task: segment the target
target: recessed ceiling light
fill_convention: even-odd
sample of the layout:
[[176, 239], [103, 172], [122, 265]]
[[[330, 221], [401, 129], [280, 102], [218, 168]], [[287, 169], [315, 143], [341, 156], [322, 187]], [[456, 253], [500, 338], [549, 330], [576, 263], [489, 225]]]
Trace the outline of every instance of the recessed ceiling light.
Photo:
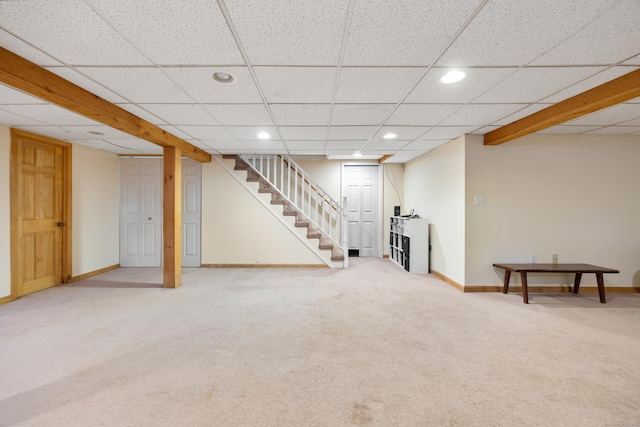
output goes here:
[[392, 133], [388, 133], [382, 136], [384, 137], [382, 138], [387, 139], [394, 139], [398, 136], [396, 134]]
[[233, 82], [234, 78], [231, 74], [223, 72], [217, 72], [213, 74], [213, 79], [218, 82], [220, 83], [229, 84]]
[[459, 81], [465, 78], [466, 74], [464, 72], [457, 70], [452, 70], [441, 78], [440, 81], [443, 83], [454, 83]]
[[362, 155], [362, 153], [361, 152], [357, 152], [353, 154], [353, 157], [361, 157]]
[[257, 136], [258, 138], [263, 140], [270, 139], [270, 134], [266, 132], [261, 132], [257, 134]]

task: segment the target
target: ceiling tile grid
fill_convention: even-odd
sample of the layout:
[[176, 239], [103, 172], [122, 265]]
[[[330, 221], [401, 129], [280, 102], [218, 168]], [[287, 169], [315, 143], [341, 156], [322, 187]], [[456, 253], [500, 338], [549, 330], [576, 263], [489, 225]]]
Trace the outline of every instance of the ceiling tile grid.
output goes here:
[[[211, 153], [284, 153], [339, 158], [359, 151], [374, 158], [393, 153], [390, 162], [406, 162], [467, 132], [481, 135], [640, 68], [640, 3], [636, 0], [538, 0], [534, 2], [514, 2], [510, 0], [454, 0], [447, 2], [364, 0], [232, 0], [175, 2], [170, 0], [31, 0], [27, 1], [0, 1], [0, 45], [127, 111]], [[0, 123], [119, 154], [160, 154], [162, 148], [78, 115], [0, 83]], [[639, 134], [640, 100], [635, 99], [542, 131], [563, 134]], [[456, 84], [443, 84], [439, 79], [453, 67], [466, 73], [466, 78]], [[214, 72], [232, 75], [233, 83], [221, 83], [213, 79]], [[271, 138], [259, 141], [256, 133], [267, 130]], [[396, 140], [381, 138], [387, 131], [397, 134]]]

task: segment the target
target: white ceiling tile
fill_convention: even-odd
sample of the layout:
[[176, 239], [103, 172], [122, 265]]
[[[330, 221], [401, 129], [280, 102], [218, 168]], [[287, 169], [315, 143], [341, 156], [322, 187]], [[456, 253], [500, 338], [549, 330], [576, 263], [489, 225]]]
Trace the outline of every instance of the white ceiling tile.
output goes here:
[[502, 126], [491, 125], [489, 126], [485, 126], [472, 132], [473, 134], [482, 135], [483, 135], [497, 129], [501, 127]]
[[98, 83], [83, 75], [75, 69], [68, 67], [47, 67], [48, 70], [70, 82], [112, 103], [123, 103], [127, 100], [121, 96], [120, 96]]
[[639, 67], [623, 66], [612, 67], [578, 82], [577, 83], [557, 92], [542, 101], [546, 103], [555, 103], [559, 102], [586, 91], [636, 70]]
[[132, 149], [113, 144], [103, 140], [97, 140], [91, 139], [85, 140], [79, 139], [81, 140], [74, 140], [72, 144], [78, 144], [96, 149], [110, 152], [116, 154], [123, 154], [136, 155], [140, 151]]
[[323, 151], [325, 146], [325, 140], [315, 141], [289, 141], [289, 140], [285, 142], [287, 146], [291, 152], [299, 152], [302, 150], [306, 151], [313, 150]]
[[[147, 65], [151, 63], [103, 19], [85, 1], [67, 0], [50, 1], [46, 0], [32, 0], [26, 8], [24, 2], [16, 1], [0, 1], [0, 26], [18, 37], [56, 59], [66, 64], [85, 65]], [[126, 3], [116, 2], [122, 7], [129, 7]]]
[[0, 30], [0, 46], [21, 57], [41, 66], [46, 66], [61, 65], [63, 64], [29, 44], [15, 37], [11, 34], [1, 29]]
[[564, 124], [571, 125], [603, 125], [603, 126], [615, 124], [635, 119], [640, 117], [640, 105], [636, 104], [618, 104], [581, 117], [567, 122]]
[[46, 102], [36, 97], [27, 94], [19, 90], [12, 87], [0, 84], [0, 105], [15, 104], [19, 105], [28, 104], [46, 104]]
[[14, 126], [18, 129], [48, 137], [65, 141], [70, 141], [74, 139], [82, 139], [87, 137], [70, 130], [61, 128], [56, 126], [47, 125], [43, 126], [35, 125], [20, 125]]
[[128, 149], [134, 150], [138, 150], [155, 149], [159, 147], [158, 145], [141, 139], [114, 139], [102, 138], [102, 140], [114, 145]]
[[147, 111], [140, 106], [136, 104], [124, 103], [118, 103], [117, 106], [140, 118], [149, 122], [155, 125], [167, 125], [167, 122], [156, 116]]
[[637, 55], [624, 62], [623, 63], [623, 64], [628, 65], [636, 65], [640, 66], [640, 54], [638, 55]]
[[234, 141], [236, 140], [234, 136], [222, 126], [187, 126], [176, 126], [179, 130], [185, 133], [191, 137], [191, 139], [210, 140], [229, 140]]
[[274, 115], [276, 122], [279, 126], [314, 125], [320, 126], [329, 124], [329, 117], [331, 108], [330, 104], [271, 104], [270, 107]]
[[640, 126], [640, 118], [639, 118], [627, 121], [625, 121], [620, 123], [620, 126]]
[[411, 141], [385, 140], [382, 139], [378, 140], [373, 140], [368, 143], [365, 150], [372, 151], [377, 150], [396, 151], [402, 148], [407, 145]]
[[22, 116], [9, 111], [13, 106], [2, 106], [0, 109], [0, 123], [10, 127], [17, 126], [27, 126], [32, 125], [36, 126], [41, 125], [45, 125], [46, 123], [42, 121], [37, 120]]
[[255, 67], [254, 71], [268, 103], [331, 103], [337, 69], [328, 67]]
[[260, 140], [257, 135], [262, 132], [267, 132], [270, 136], [269, 140], [278, 140], [280, 139], [276, 128], [272, 126], [228, 126], [227, 129], [235, 138], [244, 142], [249, 141], [253, 141]]
[[493, 0], [488, 2], [438, 62], [439, 65], [450, 66], [498, 65], [517, 66], [525, 65], [560, 43], [584, 26], [601, 13], [612, 7], [618, 0], [603, 0], [599, 1], [577, 0], [572, 1], [540, 0], [533, 2], [527, 1]]
[[[155, 64], [168, 65], [192, 64], [203, 65], [244, 65], [244, 61], [217, 3], [209, 0], [191, 0], [186, 2], [171, 0], [122, 1], [102, 0], [89, 0], [91, 6], [121, 34], [130, 41], [147, 57]], [[179, 31], [167, 29], [184, 29]]]
[[365, 141], [349, 140], [334, 141], [330, 140], [331, 141], [327, 141], [326, 147], [327, 153], [331, 152], [335, 152], [335, 150], [350, 150], [351, 152], [354, 150], [360, 150], [364, 145]]
[[[228, 154], [234, 154], [239, 153], [243, 150], [247, 150], [243, 143], [236, 140], [210, 140], [204, 139], [199, 141], [214, 150], [229, 150], [225, 152]], [[193, 143], [197, 140], [188, 140], [189, 143]]]
[[431, 128], [428, 126], [423, 127], [415, 126], [384, 126], [374, 135], [373, 139], [382, 140], [386, 140], [382, 137], [388, 133], [392, 133], [396, 134], [398, 140], [412, 140], [418, 138], [428, 130]]
[[286, 141], [291, 140], [325, 140], [327, 135], [328, 129], [327, 127], [311, 126], [307, 127], [285, 126], [278, 127], [281, 135]]
[[130, 139], [133, 137], [129, 134], [108, 126], [99, 124], [97, 124], [90, 126], [74, 126], [70, 125], [60, 127], [73, 133], [73, 135], [79, 135], [82, 137], [79, 138], [75, 136], [67, 137], [67, 139], [94, 139], [125, 140]]
[[605, 12], [576, 34], [532, 63], [536, 65], [579, 64], [593, 65], [600, 64], [616, 64], [638, 53], [640, 49], [638, 42], [640, 38], [640, 0], [623, 0]]
[[468, 104], [457, 111], [451, 116], [439, 123], [439, 125], [446, 126], [468, 126], [472, 125], [481, 126], [492, 123], [521, 109], [527, 106], [527, 104], [492, 104], [488, 105], [482, 104]]
[[278, 140], [256, 141], [252, 141], [244, 140], [243, 143], [247, 149], [252, 150], [256, 152], [262, 152], [266, 150], [270, 151], [274, 150], [278, 152], [286, 151], [286, 148], [283, 142]]
[[273, 122], [264, 104], [203, 104], [203, 108], [211, 114], [217, 121], [223, 125], [265, 125], [272, 126]]
[[358, 65], [371, 66], [390, 65], [411, 66], [432, 64], [451, 41], [454, 35], [480, 2], [479, 0], [469, 1], [462, 0], [442, 2], [423, 1], [417, 2], [378, 0], [357, 0], [354, 7], [344, 59], [344, 65]]
[[334, 104], [331, 122], [332, 125], [377, 125], [383, 122], [393, 110], [396, 104]]
[[430, 126], [435, 125], [450, 116], [463, 107], [461, 104], [401, 104], [388, 119], [386, 125], [401, 125]]
[[225, 3], [251, 63], [257, 65], [336, 65], [338, 61], [348, 6], [348, 2], [331, 0], [277, 0], [248, 2], [243, 0], [225, 0]]
[[605, 69], [604, 67], [560, 67], [544, 68], [525, 68], [521, 69], [484, 94], [473, 101], [477, 103], [532, 103], [543, 99], [561, 90]]
[[[263, 101], [254, 83], [250, 73], [246, 67], [170, 67], [162, 69], [172, 80], [197, 102], [214, 104], [219, 103], [262, 103]], [[221, 72], [233, 75], [234, 81], [229, 84], [216, 82], [213, 78], [213, 74], [217, 72]]]
[[81, 125], [92, 126], [98, 124], [95, 121], [52, 104], [36, 104], [34, 105], [20, 105], [4, 106], [3, 109], [25, 117], [31, 116], [38, 117], [42, 122], [53, 125], [58, 125], [62, 126], [67, 125]]
[[142, 108], [161, 119], [166, 123], [170, 123], [176, 126], [183, 125], [220, 125], [203, 107], [198, 104], [139, 104]]
[[444, 140], [442, 139], [450, 140], [458, 137], [462, 135], [474, 132], [479, 127], [475, 126], [439, 126], [433, 128], [425, 133], [419, 140]]
[[400, 163], [406, 163], [410, 161], [419, 157], [426, 152], [422, 150], [403, 150], [397, 152], [389, 159], [384, 162], [385, 163], [395, 164]]
[[640, 132], [640, 126], [609, 126], [591, 131], [585, 132], [585, 134], [593, 134], [614, 135], [630, 135], [635, 133]]
[[372, 68], [344, 67], [341, 71], [335, 102], [340, 103], [399, 103], [403, 98], [425, 73], [426, 68]]
[[378, 127], [372, 126], [332, 126], [329, 131], [328, 139], [333, 140], [360, 140], [365, 141], [369, 139], [376, 131]]
[[194, 101], [188, 96], [159, 69], [155, 68], [124, 68], [102, 67], [79, 67], [79, 71], [119, 95], [127, 101], [135, 103], [189, 103]]
[[[553, 104], [532, 104], [521, 109], [497, 121], [493, 122], [493, 124], [502, 126], [509, 124], [515, 121], [528, 116], [544, 109], [548, 107]], [[491, 123], [490, 121], [486, 123]]]
[[448, 138], [450, 139], [426, 140], [420, 140], [412, 142], [404, 147], [404, 149], [399, 154], [406, 150], [410, 151], [413, 150], [423, 151], [424, 152], [432, 150], [440, 146], [454, 138]]
[[582, 126], [562, 125], [558, 125], [549, 128], [538, 131], [537, 133], [546, 134], [579, 134], [600, 128], [602, 126]]
[[406, 103], [448, 103], [446, 104], [466, 103], [470, 102], [499, 83], [512, 74], [518, 69], [507, 67], [503, 68], [456, 68], [466, 73], [465, 78], [457, 83], [447, 84], [440, 82], [440, 79], [452, 69], [449, 68], [432, 68], [405, 100]]

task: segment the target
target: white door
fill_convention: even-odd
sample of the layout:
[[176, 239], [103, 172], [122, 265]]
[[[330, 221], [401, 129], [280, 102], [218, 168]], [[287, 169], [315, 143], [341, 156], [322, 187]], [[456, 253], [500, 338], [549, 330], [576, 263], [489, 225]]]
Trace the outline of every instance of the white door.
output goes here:
[[201, 234], [200, 230], [201, 218], [201, 163], [192, 159], [182, 158], [182, 267], [201, 267]]
[[348, 213], [347, 218], [347, 225], [348, 241], [350, 253], [356, 253], [362, 257], [378, 257], [379, 234], [378, 195], [378, 166], [356, 166], [344, 165], [343, 193], [347, 198]]
[[[122, 158], [121, 163], [120, 250], [120, 267], [162, 267], [162, 191], [163, 175], [161, 158]], [[185, 267], [200, 266], [200, 257], [201, 166], [199, 162], [189, 159], [183, 159], [182, 216], [182, 262]]]
[[161, 266], [162, 260], [162, 164], [161, 159], [134, 159], [121, 159], [120, 257], [120, 266], [125, 267], [154, 267]]

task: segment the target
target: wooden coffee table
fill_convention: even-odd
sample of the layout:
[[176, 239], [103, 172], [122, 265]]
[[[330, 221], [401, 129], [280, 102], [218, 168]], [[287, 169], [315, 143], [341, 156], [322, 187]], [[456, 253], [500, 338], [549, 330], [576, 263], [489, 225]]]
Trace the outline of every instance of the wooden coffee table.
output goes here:
[[605, 273], [619, 273], [619, 270], [611, 269], [588, 264], [528, 264], [492, 264], [496, 268], [505, 269], [503, 293], [508, 294], [509, 283], [512, 272], [520, 273], [521, 277], [523, 300], [526, 305], [528, 302], [527, 273], [575, 273], [575, 277], [573, 289], [574, 294], [578, 294], [582, 274], [587, 273], [595, 273], [598, 286], [598, 290], [601, 303], [606, 303], [603, 275]]

